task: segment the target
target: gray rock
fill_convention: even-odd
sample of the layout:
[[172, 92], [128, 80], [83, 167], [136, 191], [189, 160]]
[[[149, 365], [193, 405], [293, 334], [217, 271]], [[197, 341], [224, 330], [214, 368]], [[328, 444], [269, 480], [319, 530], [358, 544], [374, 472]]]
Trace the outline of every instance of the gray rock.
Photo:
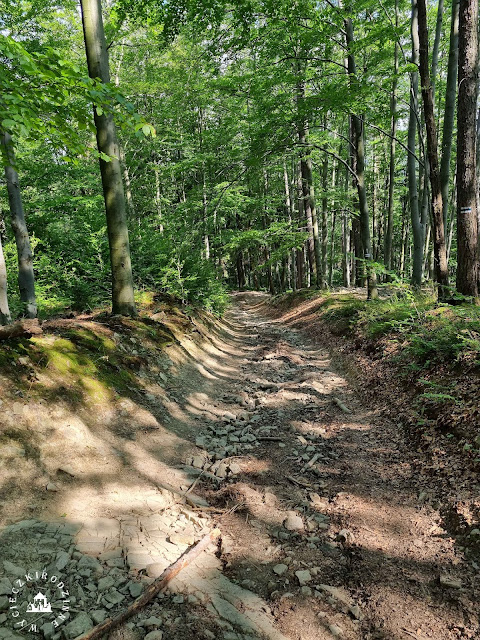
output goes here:
[[360, 607], [356, 604], [349, 607], [349, 612], [355, 620], [363, 620], [363, 615]]
[[78, 569], [81, 570], [85, 569], [86, 570], [90, 570], [98, 576], [101, 576], [103, 573], [103, 568], [101, 564], [96, 559], [89, 556], [82, 555], [82, 556], [78, 562]]
[[3, 561], [3, 565], [5, 572], [11, 575], [18, 577], [24, 577], [26, 573], [25, 569], [14, 564], [8, 561]]
[[109, 589], [114, 586], [115, 582], [115, 581], [113, 577], [109, 575], [110, 576], [102, 577], [98, 582], [98, 590], [101, 591], [105, 591]]
[[125, 595], [122, 594], [115, 589], [112, 589], [111, 591], [105, 594], [104, 598], [110, 603], [114, 605], [121, 603], [125, 598]]
[[445, 575], [441, 575], [439, 580], [441, 585], [450, 588], [459, 589], [462, 587], [462, 583], [460, 579], [449, 577], [451, 576]]
[[287, 516], [284, 521], [284, 526], [287, 530], [292, 531], [304, 531], [304, 524], [302, 518], [294, 511], [287, 512]]
[[229, 464], [230, 473], [233, 475], [237, 475], [241, 473], [242, 471], [241, 467], [237, 464], [237, 463], [233, 462]]
[[220, 478], [225, 478], [227, 474], [227, 464], [223, 462], [221, 462], [217, 469], [215, 473], [216, 476]]
[[48, 640], [52, 638], [55, 633], [55, 629], [52, 623], [45, 623], [39, 628], [42, 632], [44, 637]]
[[274, 574], [275, 573], [280, 576], [282, 575], [288, 570], [288, 566], [285, 564], [278, 564], [273, 567]]
[[178, 595], [172, 598], [172, 602], [176, 604], [183, 604], [184, 602], [184, 598], [182, 595]]
[[12, 585], [11, 581], [7, 578], [0, 578], [0, 595], [10, 595], [12, 591]]
[[193, 467], [200, 469], [202, 469], [205, 463], [205, 461], [203, 457], [199, 456], [195, 456], [193, 459], [192, 464]]
[[1, 597], [0, 598], [0, 612], [3, 611], [7, 610], [9, 607], [9, 600], [7, 597], [3, 596]]
[[98, 609], [100, 610], [92, 610], [91, 615], [92, 619], [95, 624], [99, 624], [104, 621], [107, 616], [107, 611], [103, 609]]
[[92, 628], [93, 624], [92, 620], [87, 613], [81, 612], [70, 622], [64, 627], [64, 634], [68, 640], [72, 640], [76, 638]]
[[56, 557], [55, 564], [56, 569], [60, 571], [64, 569], [67, 565], [70, 560], [70, 556], [67, 552], [63, 551], [60, 551], [57, 555]]
[[310, 587], [306, 586], [302, 586], [300, 591], [303, 596], [307, 596], [307, 597], [312, 595], [312, 590]]
[[343, 629], [342, 629], [338, 626], [334, 624], [332, 624], [328, 627], [330, 632], [334, 638], [343, 638], [344, 634]]
[[312, 577], [309, 570], [299, 570], [295, 572], [296, 576], [301, 587], [305, 585], [312, 580]]
[[134, 598], [140, 596], [144, 589], [144, 586], [140, 583], [135, 582], [131, 581], [128, 585], [127, 584], [130, 595]]
[[146, 619], [140, 621], [137, 626], [142, 627], [155, 627], [159, 626], [163, 624], [163, 620], [162, 619], [155, 616], [151, 616]]
[[154, 630], [149, 633], [145, 636], [144, 640], [162, 640], [163, 634], [163, 632], [159, 630]]

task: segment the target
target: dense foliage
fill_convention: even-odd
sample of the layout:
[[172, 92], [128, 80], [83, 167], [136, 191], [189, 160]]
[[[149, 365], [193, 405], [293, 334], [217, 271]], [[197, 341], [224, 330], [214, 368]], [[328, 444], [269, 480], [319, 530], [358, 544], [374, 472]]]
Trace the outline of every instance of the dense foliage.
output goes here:
[[[34, 258], [37, 297], [41, 315], [67, 309], [86, 309], [106, 301], [110, 294], [110, 261], [92, 110], [114, 113], [119, 137], [135, 288], [161, 290], [221, 312], [228, 287], [266, 288], [273, 292], [310, 286], [363, 285], [368, 275], [369, 295], [374, 291], [374, 273], [382, 281], [411, 281], [418, 286], [435, 275], [435, 222], [429, 215], [430, 190], [424, 118], [420, 93], [410, 100], [418, 68], [411, 61], [411, 5], [401, 0], [371, 3], [241, 1], [237, 3], [187, 1], [183, 3], [109, 2], [102, 6], [112, 82], [108, 85], [87, 77], [81, 18], [75, 3], [44, 0], [0, 2], [1, 128], [13, 136], [22, 197]], [[437, 131], [444, 131], [450, 54], [456, 45], [450, 34], [452, 6], [428, 6], [428, 33]], [[440, 139], [441, 152], [453, 141], [444, 207], [450, 272], [454, 276], [457, 262], [454, 128]], [[14, 316], [23, 310], [16, 290], [17, 252], [9, 221], [7, 193], [2, 190], [0, 202], [10, 305]], [[407, 168], [408, 159], [414, 163], [415, 185]], [[415, 147], [407, 134], [413, 117]], [[412, 193], [416, 194], [419, 211], [415, 213]]]

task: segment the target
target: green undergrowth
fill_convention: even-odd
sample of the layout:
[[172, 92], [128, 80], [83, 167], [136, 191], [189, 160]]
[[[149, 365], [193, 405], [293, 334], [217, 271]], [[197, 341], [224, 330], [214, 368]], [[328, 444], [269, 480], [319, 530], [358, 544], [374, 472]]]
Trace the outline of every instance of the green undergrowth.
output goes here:
[[432, 294], [414, 293], [407, 290], [394, 293], [378, 301], [367, 301], [343, 294], [335, 294], [327, 295], [319, 308], [323, 319], [334, 325], [339, 323], [346, 333], [369, 342], [386, 341], [397, 346], [392, 352], [392, 357], [409, 370], [427, 370], [440, 364], [452, 367], [467, 365], [472, 368], [480, 367], [480, 308], [469, 304], [455, 306], [437, 303]]

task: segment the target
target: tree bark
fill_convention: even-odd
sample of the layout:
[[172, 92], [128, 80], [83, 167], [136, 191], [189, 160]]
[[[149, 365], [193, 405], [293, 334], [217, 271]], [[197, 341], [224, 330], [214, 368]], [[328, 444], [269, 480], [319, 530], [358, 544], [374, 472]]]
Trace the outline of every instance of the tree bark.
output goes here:
[[459, 0], [453, 0], [450, 33], [448, 65], [446, 86], [442, 142], [442, 152], [440, 172], [444, 225], [447, 229], [448, 217], [449, 175], [455, 113], [458, 55], [458, 32], [459, 10]]
[[[425, 228], [421, 221], [419, 206], [416, 161], [415, 153], [416, 147], [416, 140], [418, 105], [418, 73], [414, 70], [411, 74], [410, 98], [408, 132], [408, 151], [407, 166], [409, 201], [412, 227], [413, 245], [412, 285], [418, 287], [422, 285], [423, 269], [423, 252]], [[418, 10], [416, 0], [412, 0], [411, 18], [412, 62], [416, 67], [419, 63], [418, 20]]]
[[[376, 275], [373, 269], [370, 267], [369, 262], [372, 258], [372, 253], [370, 227], [368, 205], [365, 184], [365, 154], [364, 143], [363, 120], [357, 115], [351, 114], [354, 136], [354, 147], [356, 159], [356, 183], [358, 194], [360, 218], [359, 219], [361, 236], [363, 248], [363, 257], [365, 261], [367, 276], [367, 300], [379, 298], [376, 283]], [[353, 51], [354, 37], [353, 24], [349, 17], [344, 20], [347, 47], [348, 51], [348, 60], [347, 58], [349, 79], [351, 87], [356, 81], [356, 68], [355, 59]]]
[[[390, 105], [391, 117], [391, 135], [389, 145], [389, 165], [388, 188], [388, 199], [384, 249], [384, 263], [387, 270], [391, 270], [393, 266], [393, 257], [392, 253], [393, 239], [393, 234], [394, 192], [395, 162], [395, 142], [397, 123], [397, 99], [398, 51], [398, 43], [396, 39], [394, 51], [394, 69], [393, 67], [394, 77], [392, 83], [392, 88]], [[395, 0], [395, 26], [398, 27], [398, 0]]]
[[426, 6], [426, 0], [418, 0], [418, 30], [420, 50], [420, 73], [422, 88], [421, 90], [424, 108], [428, 158], [430, 168], [431, 204], [435, 278], [439, 288], [438, 294], [440, 300], [444, 299], [448, 293], [448, 273], [443, 215], [442, 197], [440, 183], [436, 127], [433, 97], [433, 90], [430, 80], [428, 49], [428, 30]]
[[457, 276], [456, 283], [458, 291], [463, 294], [478, 297], [478, 223], [476, 205], [476, 132], [478, 53], [478, 0], [460, 0], [459, 27], [458, 80], [457, 143]]
[[[128, 231], [126, 219], [126, 205], [116, 132], [112, 114], [99, 113], [94, 108], [94, 119], [96, 128], [98, 151], [110, 157], [108, 163], [100, 157], [100, 167], [105, 205], [112, 274], [112, 313], [130, 316], [136, 315]], [[110, 82], [109, 64], [102, 17], [100, 0], [81, 0], [82, 19], [86, 54], [90, 78], [99, 78], [104, 83]]]
[[37, 317], [37, 306], [35, 292], [35, 285], [33, 265], [33, 257], [24, 212], [19, 179], [15, 164], [15, 159], [11, 135], [5, 132], [1, 136], [0, 140], [5, 164], [4, 168], [11, 216], [11, 222], [16, 244], [18, 261], [18, 283], [21, 301], [23, 305], [23, 315], [29, 319]]
[[7, 290], [7, 273], [2, 244], [1, 237], [0, 239], [0, 325], [6, 325], [11, 322], [11, 318], [8, 301]]

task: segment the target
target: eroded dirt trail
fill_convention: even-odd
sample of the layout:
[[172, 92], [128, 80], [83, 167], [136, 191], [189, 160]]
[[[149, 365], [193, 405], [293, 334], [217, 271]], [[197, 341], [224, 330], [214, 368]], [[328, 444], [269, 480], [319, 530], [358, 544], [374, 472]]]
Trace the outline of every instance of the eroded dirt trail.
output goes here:
[[[243, 503], [242, 511], [224, 518], [235, 544], [225, 571], [273, 603], [277, 624], [288, 637], [305, 640], [333, 637], [398, 640], [409, 637], [445, 639], [478, 637], [478, 567], [468, 565], [441, 524], [439, 512], [422, 504], [421, 488], [415, 482], [412, 462], [419, 462], [406, 446], [399, 428], [388, 424], [358, 401], [343, 376], [334, 369], [327, 353], [302, 334], [264, 316], [258, 296], [238, 294], [229, 318], [237, 330], [246, 333], [242, 347], [247, 360], [241, 364], [242, 376], [231, 384], [254, 421], [256, 435], [264, 433], [248, 457], [239, 460], [243, 472], [238, 480], [219, 492], [229, 504]], [[238, 414], [238, 406], [231, 402], [231, 411]]]
[[[273, 640], [408, 640], [479, 638], [479, 566], [467, 563], [442, 525], [436, 505], [426, 504], [414, 472], [423, 461], [408, 448], [399, 429], [362, 404], [319, 341], [268, 314], [267, 295], [236, 294], [224, 322], [197, 325], [166, 345], [144, 346], [126, 330], [118, 334], [102, 326], [123, 356], [139, 366], [134, 385], [100, 395], [93, 405], [67, 402], [54, 386], [54, 404], [45, 400], [45, 391], [58, 381], [38, 372], [36, 385], [5, 409], [1, 417], [13, 443], [0, 449], [4, 522], [10, 523], [0, 535], [0, 639], [39, 638], [72, 640], [104, 618], [121, 610], [186, 549], [217, 524], [222, 532], [222, 545], [216, 556], [212, 549], [176, 578], [166, 595], [150, 603], [114, 640], [170, 639]], [[46, 620], [37, 633], [14, 633], [7, 603], [15, 575], [45, 567], [68, 585], [74, 601], [59, 632]], [[34, 458], [16, 441], [19, 436], [36, 445]], [[175, 330], [175, 320], [160, 314], [165, 325]], [[65, 358], [76, 354], [69, 343]], [[57, 345], [55, 333], [45, 339]]]

